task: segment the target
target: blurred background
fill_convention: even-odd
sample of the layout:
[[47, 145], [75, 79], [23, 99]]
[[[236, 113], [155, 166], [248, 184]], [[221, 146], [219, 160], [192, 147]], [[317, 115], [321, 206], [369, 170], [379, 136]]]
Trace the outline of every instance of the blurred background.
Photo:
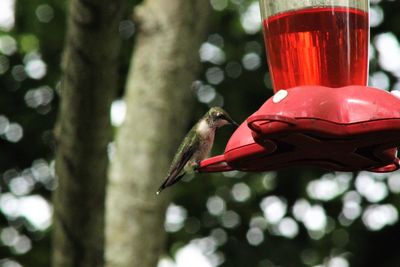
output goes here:
[[[220, 174], [212, 174], [186, 178], [185, 182], [173, 188], [173, 202], [168, 206], [164, 227], [168, 234], [165, 254], [159, 263], [158, 267], [182, 267], [247, 266], [264, 267], [287, 266], [326, 266], [330, 267], [367, 266], [400, 266], [397, 242], [400, 238], [399, 210], [400, 196], [400, 172], [380, 174], [366, 172], [348, 173], [334, 173], [308, 167], [284, 169], [276, 172], [256, 173], [231, 172]], [[57, 184], [54, 172], [54, 139], [52, 134], [59, 102], [60, 72], [60, 59], [64, 42], [67, 3], [60, 0], [0, 0], [0, 249], [0, 266], [14, 267], [27, 266], [50, 266], [52, 215], [51, 195]], [[242, 121], [259, 107], [273, 93], [264, 50], [258, 0], [209, 0], [213, 10], [207, 36], [197, 54], [202, 64], [201, 73], [191, 86], [192, 97], [197, 100], [192, 113], [192, 125], [211, 106], [224, 106], [236, 121]], [[400, 94], [400, 1], [371, 0], [370, 15], [370, 50], [369, 85]], [[119, 89], [118, 96], [113, 103], [110, 114], [113, 126], [117, 129], [124, 120], [126, 106], [122, 98], [131, 52], [135, 41], [136, 26], [130, 18], [131, 10], [139, 1], [129, 0], [126, 15], [119, 25], [119, 32], [122, 43]], [[233, 130], [227, 127], [218, 132], [213, 154], [220, 154]]]

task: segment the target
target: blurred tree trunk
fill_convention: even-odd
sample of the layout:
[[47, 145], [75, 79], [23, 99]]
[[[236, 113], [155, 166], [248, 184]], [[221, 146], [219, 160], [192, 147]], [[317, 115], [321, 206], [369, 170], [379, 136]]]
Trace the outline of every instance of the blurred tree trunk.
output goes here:
[[69, 7], [68, 27], [62, 65], [63, 71], [61, 98], [61, 104], [55, 133], [57, 142], [56, 163], [56, 171], [58, 178], [58, 186], [54, 194], [54, 219], [53, 250], [52, 261], [53, 267], [99, 267], [104, 265], [104, 221], [105, 189], [107, 173], [107, 148], [111, 135], [111, 128], [109, 120], [109, 108], [115, 94], [117, 83], [118, 53], [120, 44], [118, 32], [118, 25], [122, 18], [124, 4], [124, 0], [107, 1], [103, 0], [70, 0]]
[[199, 65], [198, 50], [204, 36], [210, 11], [209, 1], [187, 0], [145, 0], [135, 11], [135, 18], [138, 24], [137, 42], [133, 54], [126, 92], [127, 114], [126, 119], [116, 136], [116, 151], [110, 167], [110, 178], [107, 191], [106, 216], [106, 267], [155, 267], [163, 250], [165, 235], [163, 225], [165, 211], [171, 191], [163, 192], [160, 197], [155, 194], [165, 175], [174, 152], [186, 129], [191, 109], [190, 100], [190, 86], [196, 76]]

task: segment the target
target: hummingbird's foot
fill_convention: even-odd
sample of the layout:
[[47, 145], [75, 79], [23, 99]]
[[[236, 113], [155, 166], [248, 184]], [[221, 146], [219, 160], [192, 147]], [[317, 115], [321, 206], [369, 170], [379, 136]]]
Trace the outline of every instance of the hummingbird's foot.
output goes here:
[[196, 162], [193, 162], [191, 165], [191, 166], [195, 172], [198, 172], [198, 170], [200, 167], [200, 161]]

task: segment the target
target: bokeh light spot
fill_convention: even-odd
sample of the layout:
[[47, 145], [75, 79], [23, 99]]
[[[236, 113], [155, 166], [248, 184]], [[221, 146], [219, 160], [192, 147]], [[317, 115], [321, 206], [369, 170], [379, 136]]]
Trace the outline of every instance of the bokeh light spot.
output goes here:
[[111, 122], [114, 127], [118, 127], [121, 126], [125, 119], [126, 115], [126, 103], [124, 100], [120, 99], [113, 101], [112, 105], [111, 106]]
[[9, 122], [8, 118], [3, 115], [0, 115], [0, 135], [4, 134], [7, 130], [9, 126]]
[[54, 160], [50, 165], [46, 160], [42, 159], [38, 159], [32, 162], [31, 171], [33, 176], [35, 180], [43, 184], [47, 189], [51, 190], [55, 188], [56, 183], [55, 179]]
[[221, 83], [224, 79], [224, 73], [221, 68], [217, 67], [212, 67], [207, 69], [205, 74], [206, 76], [207, 81], [211, 84], [216, 85]]
[[372, 203], [378, 202], [382, 200], [387, 197], [388, 193], [388, 189], [385, 183], [384, 182], [375, 180], [369, 173], [365, 172], [360, 172], [357, 177], [355, 182], [355, 186], [358, 192], [363, 196], [370, 202], [374, 202]]
[[14, 244], [13, 248], [17, 255], [18, 254], [24, 254], [31, 250], [32, 246], [32, 242], [31, 241], [27, 236], [23, 235], [22, 235], [18, 237], [15, 244]]
[[223, 11], [226, 7], [227, 9], [228, 4], [228, 0], [210, 0], [211, 5], [214, 10], [219, 11]]
[[242, 26], [246, 33], [250, 34], [254, 34], [260, 31], [261, 27], [261, 22], [260, 7], [258, 1], [256, 1], [249, 5], [249, 6], [245, 12], [241, 15], [240, 19]]
[[37, 6], [35, 13], [39, 21], [44, 23], [48, 23], [52, 20], [54, 16], [54, 12], [53, 8], [50, 5], [44, 4]]
[[28, 107], [34, 108], [38, 108], [39, 106], [43, 106], [48, 104], [53, 100], [54, 94], [52, 89], [48, 86], [41, 86], [41, 87], [34, 89], [28, 90], [26, 94], [25, 95], [25, 101]]
[[15, 19], [14, 13], [15, 11], [15, 0], [1, 0], [0, 3], [0, 30], [3, 31], [9, 31], [14, 27]]
[[36, 229], [42, 231], [47, 229], [51, 225], [52, 219], [52, 207], [49, 202], [39, 195], [30, 195], [25, 197], [21, 197], [19, 201], [19, 214], [27, 219], [30, 224]]
[[349, 267], [349, 263], [348, 262], [345, 258], [337, 256], [336, 257], [332, 257], [329, 261], [328, 260], [327, 267]]
[[353, 220], [359, 217], [362, 211], [361, 207], [358, 203], [350, 201], [348, 201], [344, 203], [342, 211], [343, 215], [349, 220]]
[[6, 227], [2, 229], [0, 234], [0, 238], [3, 244], [7, 246], [13, 246], [17, 241], [19, 234], [17, 230], [13, 227]]
[[228, 236], [226, 232], [226, 231], [221, 228], [217, 228], [213, 230], [212, 229], [211, 236], [216, 240], [217, 244], [217, 245], [221, 246], [227, 242]]
[[0, 195], [0, 207], [2, 211], [5, 215], [9, 217], [14, 218], [18, 216], [18, 209], [19, 203], [18, 199], [12, 194], [10, 193], [4, 193]]
[[2, 35], [4, 36], [0, 36], [0, 52], [5, 55], [9, 56], [14, 54], [17, 50], [17, 44], [14, 38], [8, 35]]
[[268, 224], [264, 217], [258, 216], [254, 216], [256, 217], [251, 218], [249, 225], [252, 228], [256, 227], [261, 229], [263, 230], [267, 229], [268, 225]]
[[217, 247], [217, 244], [213, 237], [207, 236], [209, 237], [205, 237], [192, 240], [191, 243], [197, 246], [204, 254], [209, 255], [215, 251]]
[[254, 53], [258, 55], [261, 55], [264, 50], [264, 45], [257, 41], [247, 41], [245, 45], [245, 53]]
[[391, 192], [396, 193], [400, 193], [400, 174], [398, 173], [392, 173], [388, 178], [388, 186]]
[[284, 218], [279, 222], [278, 227], [279, 234], [285, 237], [289, 238], [293, 238], [297, 235], [299, 231], [299, 227], [295, 220], [289, 217], [285, 217], [287, 218]]
[[221, 197], [217, 196], [212, 196], [208, 198], [206, 205], [209, 213], [213, 215], [217, 215], [217, 216], [223, 213], [224, 212], [226, 207], [225, 202]]
[[23, 135], [23, 128], [17, 123], [10, 123], [8, 126], [6, 131], [5, 134], [6, 139], [10, 142], [15, 143], [19, 142], [22, 139]]
[[[391, 32], [384, 32], [386, 33], [381, 33], [375, 36], [374, 41], [375, 46], [379, 53], [379, 64], [383, 69], [391, 72], [398, 77], [400, 76], [400, 46], [396, 36]], [[374, 79], [378, 80], [373, 82], [377, 84], [380, 78], [382, 83], [386, 83], [386, 79], [383, 75], [379, 75]]]
[[325, 212], [325, 211], [322, 206], [318, 205], [315, 205], [308, 208], [305, 213], [302, 220], [307, 229], [311, 231], [324, 231], [327, 224], [327, 218]]
[[374, 6], [370, 6], [369, 12], [369, 16], [370, 20], [369, 19], [370, 27], [376, 27], [380, 25], [383, 22], [384, 18], [384, 13], [381, 7], [380, 7], [376, 5], [372, 5]]
[[261, 244], [264, 240], [264, 233], [258, 228], [250, 228], [247, 232], [246, 236], [248, 243], [254, 246], [257, 246]]
[[242, 73], [242, 68], [241, 64], [235, 61], [230, 61], [232, 62], [228, 62], [225, 68], [226, 73], [228, 77], [235, 79], [239, 77]]
[[36, 35], [32, 34], [23, 34], [21, 38], [19, 43], [22, 51], [28, 54], [33, 52], [37, 52], [39, 48], [39, 40]]
[[309, 182], [307, 186], [307, 190], [308, 194], [311, 198], [320, 200], [327, 201], [331, 200], [348, 189], [351, 178], [349, 175], [343, 174], [335, 174], [337, 175], [329, 174], [325, 174], [320, 179]]
[[0, 259], [0, 266], [3, 267], [22, 267], [22, 265], [17, 262], [13, 260], [7, 259]]
[[271, 190], [275, 189], [277, 183], [276, 180], [276, 176], [277, 176], [276, 172], [266, 172], [262, 178], [262, 182], [263, 186], [267, 191], [271, 191]]
[[169, 232], [176, 232], [180, 230], [182, 228], [187, 217], [187, 212], [185, 208], [181, 206], [176, 205], [172, 203], [168, 206], [166, 213], [165, 221], [164, 226], [166, 231]]
[[238, 183], [234, 185], [231, 192], [234, 199], [239, 202], [243, 202], [249, 199], [251, 192], [250, 188], [244, 183]]
[[302, 262], [307, 265], [314, 265], [318, 260], [318, 255], [316, 251], [311, 249], [306, 249], [301, 252], [300, 257]]
[[234, 211], [230, 211], [232, 210], [224, 212], [221, 216], [221, 222], [224, 227], [229, 228], [233, 228], [239, 225], [240, 223], [240, 218], [238, 214]]
[[307, 211], [311, 206], [309, 202], [307, 200], [303, 199], [297, 199], [295, 203], [292, 208], [292, 212], [297, 221], [303, 221], [303, 219]]
[[372, 205], [366, 208], [363, 214], [362, 219], [367, 228], [373, 231], [377, 231], [388, 225], [392, 225], [398, 221], [398, 212], [396, 208], [391, 204], [386, 204], [382, 205]]
[[5, 73], [9, 70], [10, 64], [8, 58], [2, 55], [0, 55], [0, 75]]
[[26, 75], [25, 69], [23, 65], [16, 65], [12, 67], [11, 72], [12, 75], [14, 79], [15, 80], [19, 82], [24, 81], [27, 77], [27, 73]]
[[124, 20], [119, 23], [119, 33], [122, 39], [127, 39], [131, 37], [132, 37], [135, 32], [136, 28], [135, 29], [135, 24], [130, 20]]
[[211, 43], [207, 42], [201, 45], [199, 52], [201, 61], [204, 62], [208, 61], [209, 62], [219, 65], [225, 62], [225, 54], [223, 50], [219, 47]]
[[187, 267], [189, 262], [191, 267], [216, 267], [212, 263], [209, 258], [210, 254], [206, 256], [202, 249], [201, 244], [200, 246], [198, 240], [193, 240], [193, 241], [181, 248], [176, 252], [175, 258], [175, 262], [171, 260], [167, 259], [163, 259], [159, 262], [158, 267]]
[[47, 71], [47, 67], [43, 60], [39, 59], [35, 59], [28, 61], [28, 62], [25, 67], [25, 70], [27, 74], [30, 78], [39, 80], [45, 76]]
[[259, 68], [261, 64], [261, 57], [257, 54], [252, 52], [245, 55], [244, 56], [242, 60], [243, 65], [245, 69], [250, 70], [255, 70]]
[[372, 87], [380, 88], [383, 89], [388, 90], [390, 85], [390, 81], [389, 78], [384, 72], [380, 71], [372, 74], [369, 78], [369, 82]]
[[209, 85], [201, 85], [196, 92], [198, 100], [202, 103], [209, 103], [213, 100], [214, 100], [217, 94], [215, 88]]
[[264, 216], [269, 223], [273, 224], [277, 223], [283, 218], [286, 213], [287, 207], [286, 200], [283, 199], [276, 196], [270, 196], [265, 198], [261, 201], [260, 206], [263, 212]]
[[216, 47], [222, 48], [224, 45], [224, 39], [220, 34], [216, 33], [209, 35], [208, 39], [207, 41], [212, 44], [218, 46]]
[[35, 184], [35, 183], [32, 176], [26, 175], [22, 175], [12, 179], [8, 184], [11, 192], [17, 196], [21, 196], [29, 194], [33, 189]]
[[33, 226], [35, 230], [45, 230], [49, 227], [51, 223], [52, 213], [52, 208], [49, 202], [39, 195], [31, 195], [18, 198], [10, 193], [5, 193], [0, 196], [0, 207], [3, 213], [8, 217], [12, 219], [19, 217], [23, 217]]

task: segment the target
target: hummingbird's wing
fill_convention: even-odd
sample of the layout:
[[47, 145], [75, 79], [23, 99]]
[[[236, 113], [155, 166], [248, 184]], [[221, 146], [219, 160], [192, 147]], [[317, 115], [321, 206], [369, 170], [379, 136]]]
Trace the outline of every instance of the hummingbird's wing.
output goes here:
[[165, 180], [157, 192], [158, 193], [182, 179], [186, 172], [182, 172], [187, 162], [191, 159], [198, 147], [200, 143], [194, 131], [190, 131], [181, 144], [173, 160], [169, 171]]

